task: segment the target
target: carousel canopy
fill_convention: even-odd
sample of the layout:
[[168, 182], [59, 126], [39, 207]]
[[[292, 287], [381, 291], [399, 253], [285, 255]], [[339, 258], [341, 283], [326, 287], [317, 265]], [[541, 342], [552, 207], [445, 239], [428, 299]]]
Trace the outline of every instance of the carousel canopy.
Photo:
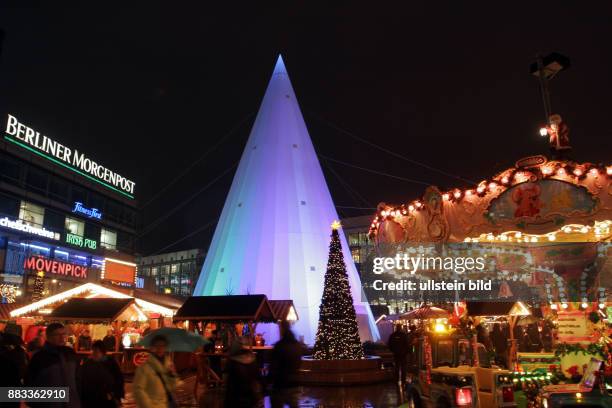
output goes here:
[[224, 321], [233, 322], [276, 322], [277, 318], [272, 309], [265, 295], [259, 294], [255, 295], [239, 295], [217, 296], [195, 296], [188, 298], [181, 308], [177, 312], [174, 317], [174, 321], [195, 320]]
[[65, 321], [69, 320], [82, 321], [100, 321], [111, 322], [117, 320], [134, 302], [134, 298], [98, 298], [94, 299], [80, 298], [72, 298], [52, 311], [46, 318], [46, 320], [54, 320]]

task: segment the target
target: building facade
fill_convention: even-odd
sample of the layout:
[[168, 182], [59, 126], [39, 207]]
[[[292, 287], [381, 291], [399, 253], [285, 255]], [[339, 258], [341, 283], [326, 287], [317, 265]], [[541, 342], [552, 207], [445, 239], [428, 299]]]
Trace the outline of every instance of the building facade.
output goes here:
[[203, 250], [199, 249], [190, 249], [181, 251], [173, 252], [150, 256], [142, 257], [138, 260], [139, 278], [143, 279], [142, 284], [144, 288], [154, 291], [158, 293], [169, 294], [185, 297], [191, 296], [203, 264], [205, 255]]
[[372, 215], [365, 216], [348, 217], [341, 220], [342, 228], [346, 236], [353, 260], [361, 279], [363, 289], [371, 306], [376, 306], [373, 310], [380, 310], [379, 306], [387, 307], [390, 313], [401, 313], [409, 310], [413, 307], [418, 306], [416, 302], [408, 302], [403, 299], [401, 291], [396, 291], [393, 295], [386, 291], [377, 291], [368, 286], [375, 278], [372, 271], [372, 260], [376, 253], [376, 249], [374, 243], [368, 237], [369, 230], [373, 219]]
[[78, 146], [65, 146], [9, 114], [0, 145], [0, 285], [5, 289], [1, 301], [21, 300], [26, 301], [60, 292], [87, 282], [105, 283], [125, 287], [134, 287], [136, 275], [134, 251], [137, 223], [136, 203], [133, 197], [134, 185], [131, 181], [103, 166], [78, 150]]

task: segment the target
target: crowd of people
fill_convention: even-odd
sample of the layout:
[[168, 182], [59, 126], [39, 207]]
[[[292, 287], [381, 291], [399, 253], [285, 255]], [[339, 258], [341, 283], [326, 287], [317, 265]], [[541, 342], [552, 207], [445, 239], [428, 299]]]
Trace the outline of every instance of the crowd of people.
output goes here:
[[[91, 340], [87, 331], [83, 331], [79, 337], [77, 347], [67, 345], [67, 329], [61, 323], [51, 323], [43, 330], [39, 330], [35, 338], [24, 345], [20, 326], [8, 324], [0, 336], [0, 385], [11, 387], [68, 387], [69, 402], [57, 405], [67, 407], [119, 407], [125, 396], [124, 377], [116, 360], [107, 354], [108, 347], [115, 345], [114, 339]], [[211, 368], [225, 381], [225, 407], [263, 407], [265, 389], [270, 385], [270, 398], [272, 407], [297, 407], [299, 394], [295, 378], [304, 349], [291, 330], [289, 323], [285, 322], [280, 325], [280, 339], [272, 349], [268, 375], [263, 377], [261, 366], [243, 338], [235, 337], [227, 350], [227, 361], [222, 370], [221, 357], [213, 355], [209, 356]], [[178, 406], [176, 395], [178, 376], [168, 352], [169, 343], [165, 337], [158, 335], [150, 341], [149, 356], [144, 363], [136, 368], [133, 380], [133, 395], [137, 407], [148, 408], [170, 408]], [[74, 349], [89, 352], [84, 360]], [[215, 345], [218, 333], [214, 332], [209, 344]]]
[[[393, 332], [389, 337], [387, 344], [393, 355], [396, 382], [405, 382], [408, 368], [415, 360], [415, 346], [420, 333], [415, 325], [411, 325], [407, 328], [397, 323]], [[513, 334], [519, 352], [550, 352], [553, 347], [553, 326], [545, 321], [540, 327], [536, 322], [525, 325], [515, 325]], [[482, 324], [478, 324], [475, 328], [476, 332], [476, 340], [495, 356], [495, 364], [504, 368], [508, 368], [508, 353], [510, 349], [510, 334], [508, 324], [494, 323], [490, 331]]]
[[[8, 369], [0, 370], [2, 385], [12, 387], [68, 387], [69, 402], [62, 404], [67, 407], [117, 407], [124, 396], [124, 379], [118, 364], [113, 358], [107, 355], [107, 348], [103, 341], [97, 340], [89, 344], [90, 356], [82, 361], [72, 347], [66, 346], [66, 329], [61, 323], [51, 323], [44, 330], [39, 330], [35, 338], [26, 345], [22, 339], [20, 326], [8, 323], [0, 339], [0, 364]], [[18, 402], [13, 406], [19, 406]]]

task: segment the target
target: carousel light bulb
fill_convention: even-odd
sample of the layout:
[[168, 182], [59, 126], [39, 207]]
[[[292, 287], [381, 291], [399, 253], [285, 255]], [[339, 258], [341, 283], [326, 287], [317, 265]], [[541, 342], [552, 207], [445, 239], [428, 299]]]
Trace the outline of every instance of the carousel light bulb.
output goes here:
[[566, 233], [571, 233], [572, 231], [571, 227], [567, 226], [566, 226], [562, 228], [562, 231]]
[[580, 176], [584, 173], [583, 172], [580, 168], [577, 168], [573, 170], [574, 175], [575, 175], [579, 177]]
[[590, 175], [593, 176], [598, 176], [599, 173], [597, 169], [596, 168], [592, 168], [589, 172]]
[[471, 196], [473, 192], [471, 191], [473, 190], [467, 190], [466, 193], [467, 196]]
[[542, 173], [545, 175], [549, 175], [552, 174], [552, 170], [553, 171], [550, 167], [545, 167], [542, 169]]
[[562, 168], [561, 168], [557, 170], [557, 175], [562, 176], [564, 176], [566, 173], [564, 169]]
[[548, 131], [546, 127], [543, 127], [539, 129], [540, 136], [544, 137], [548, 135]]
[[599, 303], [598, 307], [600, 308], [598, 309], [603, 309], [605, 308], [605, 304], [603, 303]]
[[478, 193], [482, 193], [485, 189], [486, 187], [484, 185], [480, 185], [479, 187], [478, 185], [477, 191]]
[[462, 193], [458, 190], [457, 189], [454, 193], [454, 197], [457, 199], [460, 198], [461, 194]]
[[607, 176], [608, 175], [612, 175], [612, 166], [608, 166], [606, 169]]
[[538, 242], [538, 238], [536, 236], [532, 236], [534, 237], [531, 237], [531, 242]]
[[515, 234], [515, 238], [520, 238], [522, 237], [522, 233], [520, 232], [516, 232]]
[[552, 310], [557, 310], [557, 304], [553, 304], [555, 303], [551, 304], [551, 306], [550, 306]]
[[414, 205], [409, 205], [409, 211], [414, 211], [415, 208]]
[[501, 181], [502, 181], [503, 184], [508, 184], [509, 182], [509, 178], [506, 176], [504, 176]]
[[490, 182], [488, 186], [489, 190], [492, 190], [496, 188], [497, 187], [497, 183], [493, 182]]
[[583, 226], [580, 230], [581, 233], [588, 233], [589, 228], [587, 226]]
[[384, 209], [381, 213], [382, 218], [383, 217], [386, 217], [387, 213]]
[[549, 241], [555, 241], [556, 238], [555, 234], [550, 234], [547, 236]]
[[564, 309], [567, 309], [568, 308], [568, 304], [566, 303], [562, 303], [561, 307]]
[[444, 193], [442, 197], [443, 197], [443, 200], [448, 201], [450, 197], [451, 196], [447, 193]]
[[501, 235], [500, 237], [501, 241], [507, 241], [508, 239], [509, 238], [505, 235]]
[[420, 201], [416, 201], [415, 204], [416, 207], [419, 208], [423, 205], [422, 204]]
[[584, 309], [586, 309], [588, 307], [588, 303], [584, 302], [581, 304], [581, 308]]

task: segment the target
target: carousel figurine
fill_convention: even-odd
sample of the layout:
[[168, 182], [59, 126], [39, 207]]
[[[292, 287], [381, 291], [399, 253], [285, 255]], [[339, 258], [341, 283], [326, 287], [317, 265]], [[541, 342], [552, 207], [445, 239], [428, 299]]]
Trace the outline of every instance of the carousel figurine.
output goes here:
[[550, 150], [553, 158], [558, 160], [567, 158], [566, 155], [571, 149], [569, 142], [569, 128], [565, 122], [564, 122], [559, 114], [554, 114], [549, 117], [549, 125], [545, 128], [549, 137]]

